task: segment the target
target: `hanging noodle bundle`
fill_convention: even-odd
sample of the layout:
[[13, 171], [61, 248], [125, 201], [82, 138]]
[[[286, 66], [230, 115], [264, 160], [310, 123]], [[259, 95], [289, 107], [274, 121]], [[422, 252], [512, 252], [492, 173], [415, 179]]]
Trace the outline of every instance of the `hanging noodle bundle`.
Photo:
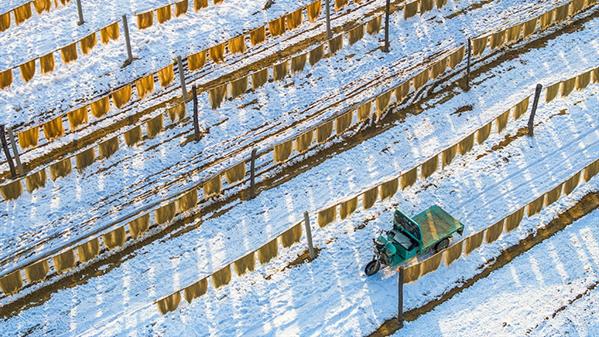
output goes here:
[[437, 269], [440, 265], [444, 252], [439, 252], [432, 256], [427, 259], [421, 263], [421, 276], [423, 276]]
[[351, 124], [353, 116], [353, 110], [352, 112], [351, 110], [336, 118], [335, 123], [336, 134], [339, 135], [343, 133], [344, 131], [348, 129]]
[[313, 138], [313, 131], [311, 130], [309, 131], [304, 133], [297, 137], [295, 141], [295, 146], [296, 150], [300, 153], [304, 153], [311, 146]]
[[336, 216], [336, 205], [335, 205], [318, 212], [318, 220], [317, 220], [320, 227], [324, 227], [334, 221]]
[[277, 36], [283, 34], [285, 31], [285, 17], [283, 16], [284, 17], [270, 21], [268, 24], [269, 31], [272, 36]]
[[523, 217], [525, 208], [524, 207], [505, 218], [504, 227], [504, 228], [506, 232], [514, 230], [520, 223]]
[[99, 150], [100, 154], [99, 158], [108, 158], [114, 154], [118, 149], [119, 148], [119, 144], [118, 137], [116, 136], [99, 144]]
[[383, 200], [391, 197], [397, 192], [399, 185], [399, 180], [398, 178], [394, 178], [390, 180], [385, 182], [381, 185], [381, 200]]
[[413, 185], [417, 178], [417, 167], [414, 167], [414, 168], [402, 174], [400, 180], [402, 189], [404, 189], [409, 186]]
[[113, 249], [117, 247], [121, 247], [124, 243], [126, 238], [125, 228], [124, 227], [120, 227], [102, 236], [103, 241], [107, 247], [109, 249]]
[[118, 89], [112, 93], [113, 102], [117, 108], [121, 108], [126, 105], [129, 101], [131, 97], [132, 92], [132, 88], [130, 84], [128, 84]]
[[333, 55], [338, 51], [343, 48], [343, 36], [344, 35], [340, 34], [335, 37], [331, 38], [328, 42], [330, 55]]
[[29, 281], [29, 283], [34, 283], [42, 281], [46, 278], [49, 269], [48, 260], [43, 260], [28, 266], [25, 269], [25, 273], [26, 277]]
[[459, 241], [459, 242], [451, 246], [446, 250], [445, 251], [445, 265], [449, 265], [460, 257], [462, 253], [463, 247], [463, 242], [465, 241]]
[[387, 108], [389, 104], [392, 92], [394, 91], [390, 90], [378, 96], [377, 97], [375, 101], [377, 119], [378, 118], [380, 119], [383, 113]]
[[474, 137], [475, 133], [472, 133], [472, 134], [463, 139], [459, 144], [459, 148], [460, 152], [462, 155], [470, 151], [472, 148], [474, 144]]
[[204, 50], [197, 53], [193, 54], [188, 57], [188, 64], [189, 70], [193, 71], [197, 70], [201, 68], [205, 65], [206, 59], [206, 51]]
[[79, 261], [84, 262], [86, 262], [94, 258], [98, 255], [99, 251], [99, 243], [97, 238], [95, 238], [85, 243], [78, 246], [77, 249], [79, 260]]
[[366, 102], [358, 107], [357, 113], [358, 121], [363, 121], [369, 118], [370, 117], [371, 107], [371, 102]]
[[61, 48], [61, 52], [63, 63], [67, 64], [76, 60], [77, 60], [77, 52], [76, 43], [74, 43]]
[[339, 214], [340, 212], [340, 218], [343, 219], [347, 218], [350, 215], [357, 209], [358, 198], [354, 196], [354, 198], [348, 200], [341, 203], [340, 204], [340, 209]]
[[456, 144], [444, 150], [442, 154], [442, 166], [445, 167], [449, 165], [457, 154], [459, 148], [459, 144]]
[[22, 191], [22, 186], [19, 179], [14, 181], [6, 185], [0, 187], [0, 193], [1, 193], [4, 200], [12, 200], [16, 199], [21, 195]]
[[156, 10], [158, 21], [161, 24], [171, 19], [171, 13], [172, 13], [170, 4], [169, 4], [157, 9]]
[[158, 224], [162, 224], [172, 220], [174, 217], [176, 213], [176, 207], [175, 202], [171, 202], [169, 203], [164, 205], [155, 210], [155, 215], [156, 223]]
[[22, 287], [22, 280], [20, 270], [17, 270], [1, 278], [0, 279], [0, 288], [5, 295], [11, 295], [18, 292]]
[[224, 44], [219, 44], [214, 46], [209, 49], [209, 53], [211, 58], [215, 63], [219, 63], [224, 62], [225, 45]]
[[156, 304], [159, 310], [163, 315], [169, 312], [176, 310], [180, 302], [180, 293], [176, 292], [156, 302]]
[[187, 192], [176, 200], [176, 207], [178, 212], [184, 212], [193, 208], [197, 205], [198, 198], [197, 194], [197, 190], [194, 188]]
[[30, 18], [32, 14], [31, 8], [31, 4], [32, 3], [28, 2], [18, 7], [13, 10], [15, 17], [15, 21], [17, 25], [21, 24], [22, 23]]
[[185, 288], [183, 292], [184, 292], [184, 296], [185, 300], [189, 303], [191, 303], [193, 299], [197, 298], [205, 294], [207, 290], [207, 279], [205, 278]]
[[205, 199], [215, 195], [217, 195], [221, 193], [221, 179], [220, 175], [216, 175], [216, 176], [207, 181], [203, 186], [204, 196]]
[[225, 173], [226, 178], [228, 183], [231, 184], [242, 180], [244, 177], [246, 173], [246, 167], [245, 162], [242, 162], [227, 170]]
[[6, 69], [8, 70], [1, 71], [0, 74], [0, 89], [6, 88], [12, 84], [13, 77], [12, 74], [12, 69]]
[[245, 39], [244, 35], [240, 35], [240, 36], [233, 38], [228, 41], [228, 49], [230, 53], [244, 53], [246, 50]]
[[308, 54], [303, 53], [305, 54], [298, 55], [293, 57], [291, 61], [291, 71], [294, 73], [300, 72], [304, 69], [307, 59]]
[[147, 229], [149, 225], [149, 214], [145, 214], [133, 220], [128, 223], [130, 235], [134, 238], [139, 238]]
[[502, 233], [503, 232], [504, 224], [504, 219], [500, 220], [502, 221], [499, 221], [490, 227], [485, 230], [485, 242], [490, 243], [491, 243], [497, 240]]
[[476, 133], [477, 138], [477, 142], [480, 144], [484, 142], [489, 137], [491, 130], [492, 126], [492, 122], [489, 122], [478, 130]]
[[96, 36], [95, 32], [83, 38], [80, 42], [81, 49], [84, 55], [85, 54], [86, 55], [90, 53], [93, 48], [94, 48], [97, 42]]
[[230, 265], [227, 265], [221, 269], [216, 272], [212, 274], [212, 281], [215, 288], [218, 288], [225, 285], [229, 283], [231, 279], [231, 274]]
[[465, 243], [466, 247], [465, 248], [465, 254], [467, 255], [469, 254], [481, 245], [484, 237], [484, 231], [481, 231], [466, 238]]
[[465, 49], [463, 45], [449, 56], [448, 64], [450, 68], [454, 68], [463, 60], [465, 52]]
[[268, 78], [268, 70], [269, 69], [265, 68], [252, 74], [252, 87], [254, 90], [262, 86], [267, 82]]
[[46, 177], [46, 173], [44, 169], [43, 169], [39, 171], [31, 174], [26, 177], [26, 186], [29, 193], [33, 192], [35, 189], [40, 188], [45, 186]]
[[300, 222], [295, 225], [285, 232], [280, 236], [283, 247], [287, 248], [296, 243], [300, 241], [302, 233], [302, 222]]
[[68, 175], [72, 170], [71, 158], [66, 158], [64, 159], [51, 165], [50, 168], [51, 177], [53, 181], [60, 177], [64, 177]]
[[138, 97], [142, 99], [154, 91], [154, 76], [151, 74], [137, 80], [135, 84]]
[[273, 78], [275, 81], [279, 81], [283, 79], [287, 74], [288, 72], [288, 64], [287, 60], [282, 62], [274, 65], [273, 70]]
[[382, 15], [380, 15], [370, 20], [367, 24], [366, 29], [368, 33], [368, 34], [372, 35], [377, 34], [380, 30], [382, 18]]
[[35, 66], [35, 59], [27, 62], [19, 66], [21, 74], [22, 77], [25, 82], [27, 82], [32, 79], [35, 74], [36, 67]]
[[317, 128], [317, 140], [319, 144], [323, 143], [331, 136], [333, 127], [333, 121], [329, 121], [324, 123]]
[[106, 96], [92, 103], [90, 106], [91, 111], [94, 116], [94, 117], [99, 118], [106, 114], [109, 110], [110, 106], [109, 101], [109, 96]]
[[51, 140], [60, 137], [64, 135], [64, 130], [61, 117], [54, 118], [56, 119], [50, 121], [43, 124], [43, 129], [45, 137], [47, 140]]
[[364, 209], [368, 209], [372, 207], [376, 201], [378, 196], [378, 187], [374, 187], [366, 191], [362, 194], [363, 198], [363, 205]]
[[124, 136], [127, 146], [132, 146], [141, 140], [141, 127], [137, 126], [125, 132]]
[[250, 41], [252, 45], [253, 46], [257, 45], [265, 41], [265, 27], [263, 26], [250, 31]]
[[435, 156], [431, 158], [425, 162], [421, 165], [421, 173], [423, 178], [426, 178], [433, 174], [437, 169], [438, 165], [438, 155], [435, 155]]
[[182, 15], [186, 13], [188, 9], [188, 0], [183, 0], [179, 2], [175, 2], [175, 16], [177, 17]]
[[75, 263], [75, 259], [74, 252], [73, 250], [68, 250], [66, 251], [61, 253], [53, 257], [53, 263], [55, 268], [58, 273], [62, 272], [74, 267]]
[[94, 148], [90, 148], [76, 155], [76, 165], [78, 170], [80, 171], [92, 164], [95, 158], [95, 155]]
[[174, 68], [173, 64], [169, 64], [169, 65], [165, 67], [158, 71], [158, 78], [160, 83], [162, 87], [166, 87], [167, 86], [173, 81], [174, 77]]
[[290, 30], [294, 29], [299, 26], [302, 22], [302, 15], [303, 9], [299, 9], [287, 15], [285, 20], [287, 25], [287, 29]]
[[137, 14], [137, 24], [139, 29], [142, 30], [147, 28], [153, 25], [153, 11], [149, 11], [149, 12]]
[[290, 140], [274, 146], [273, 154], [275, 163], [280, 163], [286, 161], [289, 157], [291, 153], [292, 149], [292, 141]]
[[308, 18], [310, 22], [315, 22], [318, 18], [320, 14], [321, 10], [321, 0], [317, 0], [306, 7], [307, 9]]
[[309, 53], [309, 62], [312, 66], [318, 62], [322, 59], [324, 53], [324, 49], [322, 44], [312, 49]]
[[117, 40], [119, 37], [119, 29], [118, 22], [116, 22], [100, 30], [101, 39], [102, 43], [106, 44], [111, 40]]
[[364, 26], [362, 25], [358, 25], [358, 26], [354, 28], [349, 31], [349, 42], [351, 46], [363, 38], [364, 34]]
[[268, 262], [273, 258], [277, 256], [278, 252], [278, 243], [276, 238], [275, 238], [265, 245], [261, 247], [258, 251], [258, 256], [261, 264], [264, 264]]
[[241, 78], [230, 82], [229, 81], [228, 90], [228, 94], [230, 98], [234, 98], [238, 97], [242, 95], [247, 91], [248, 87], [248, 78], [245, 76]]
[[256, 253], [252, 252], [247, 255], [239, 259], [234, 262], [234, 266], [236, 273], [240, 276], [244, 274], [249, 271], [253, 271], [255, 268], [255, 254]]
[[541, 195], [541, 196], [532, 201], [528, 206], [528, 215], [529, 217], [534, 215], [540, 212], [543, 207], [544, 199], [544, 195]]

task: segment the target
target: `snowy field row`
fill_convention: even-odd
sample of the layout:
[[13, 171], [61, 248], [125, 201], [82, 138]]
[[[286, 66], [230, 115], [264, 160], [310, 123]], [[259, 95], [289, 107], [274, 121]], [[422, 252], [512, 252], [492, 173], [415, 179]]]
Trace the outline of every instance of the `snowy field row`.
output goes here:
[[[12, 219], [7, 221], [6, 229], [10, 228], [13, 235], [20, 235], [22, 245], [26, 245], [28, 241], [20, 230], [29, 230], [23, 223], [32, 224], [36, 236], [47, 237], [53, 236], [42, 228], [50, 228], [55, 233], [65, 228], [71, 228], [75, 230], [81, 230], [85, 227], [74, 226], [83, 222], [80, 216], [79, 209], [88, 209], [93, 221], [108, 221], [131, 209], [134, 205], [126, 205], [119, 213], [115, 213], [115, 206], [124, 201], [125, 203], [139, 195], [132, 192], [133, 187], [139, 193], [147, 192], [147, 187], [152, 185], [145, 181], [146, 176], [160, 175], [152, 178], [154, 182], [167, 181], [174, 171], [172, 165], [176, 163], [187, 162], [189, 153], [178, 150], [179, 142], [173, 140], [171, 149], [164, 144], [149, 153], [143, 148], [138, 150], [128, 149], [106, 161], [94, 164], [82, 177], [60, 181], [58, 185], [50, 186], [38, 191], [30, 198], [23, 198], [14, 204], [6, 203], [9, 208]], [[235, 123], [225, 123], [220, 128], [223, 135], [229, 135], [240, 125]], [[56, 197], [61, 195], [77, 195], [80, 200], [76, 202], [72, 199], [68, 205], [60, 203]], [[542, 70], [555, 76], [550, 80], [557, 80], [557, 74], [548, 67], [543, 67]], [[332, 62], [314, 70], [328, 72]], [[108, 195], [113, 195], [104, 203], [98, 204], [99, 197]], [[573, 66], [582, 69], [592, 63], [590, 59], [588, 63], [578, 63]], [[415, 44], [412, 48], [416, 48], [428, 40], [426, 34], [420, 42]], [[31, 204], [35, 205], [36, 212], [23, 212], [24, 209], [31, 210]], [[156, 200], [160, 196], [152, 195], [145, 202]], [[113, 174], [122, 175], [123, 180], [116, 181]], [[170, 191], [180, 188], [182, 182], [177, 185], [171, 186]], [[21, 217], [14, 214], [29, 214], [26, 221]], [[110, 209], [112, 213], [98, 210], [101, 204], [104, 209]], [[12, 221], [19, 223], [16, 234]], [[150, 142], [150, 146], [159, 142], [161, 138]], [[201, 155], [206, 156], [210, 152], [204, 149]], [[330, 85], [333, 89], [339, 83], [335, 81]], [[172, 136], [167, 132], [164, 136], [167, 140]], [[131, 153], [136, 154], [131, 160], [127, 160]], [[212, 146], [216, 151], [218, 147], [218, 142]], [[102, 179], [112, 173], [111, 179]], [[90, 182], [88, 177], [94, 176], [94, 180]], [[67, 183], [69, 187], [62, 187], [62, 183]], [[72, 216], [68, 215], [68, 209], [72, 210]], [[336, 56], [342, 59], [345, 55], [341, 54]], [[591, 31], [595, 21], [590, 23]], [[99, 171], [106, 171], [101, 174], [94, 174]], [[127, 190], [122, 190], [123, 186], [128, 186]], [[226, 127], [231, 125], [234, 129], [230, 129]], [[481, 16], [489, 13], [482, 12]], [[324, 72], [320, 77], [325, 78]], [[401, 58], [402, 53], [396, 57]], [[372, 41], [373, 46], [377, 41]], [[496, 109], [506, 108], [502, 106]], [[101, 225], [101, 222], [94, 225]]]
[[[221, 217], [203, 223], [200, 229], [166, 241], [153, 243], [141, 249], [121, 265], [101, 277], [92, 278], [85, 284], [57, 292], [41, 307], [34, 307], [9, 320], [21, 329], [45, 315], [54, 315], [43, 308], [67, 307], [75, 299], [75, 307], [62, 315], [71, 317], [69, 327], [75, 331], [84, 331], [90, 328], [88, 319], [96, 317], [98, 327], [120, 315], [121, 310], [135, 314], [135, 322], [114, 321], [115, 328], [141, 328], [139, 322], [158, 319], [155, 307], [147, 302], [147, 295], [157, 299], [221, 266], [232, 257], [244, 255], [225, 247], [245, 247], [244, 251], [250, 250], [269, 238], [269, 234], [298, 219], [303, 211], [316, 209], [364, 185], [431, 154], [454, 136], [444, 136], [440, 129], [463, 124], [438, 119], [442, 111], [448, 119], [447, 112], [476, 101], [480, 102], [465, 118], [483, 119], [484, 114], [497, 115], [504, 105], [491, 108], [493, 100], [504, 102], [508, 96], [516, 97], [521, 93], [497, 92], [498, 83], [534, 81], [539, 78], [524, 77], [515, 64], [527, 64], [532, 74], [540, 70], [537, 66], [556, 58], [554, 45], [559, 39], [550, 42], [547, 50], [532, 50], [481, 75], [470, 93], [457, 95], [448, 101], [406, 121], [415, 124], [402, 124], [344, 153], [340, 154], [277, 188], [264, 192], [256, 199], [239, 205]], [[539, 191], [578, 169], [596, 153], [596, 128], [591, 107], [597, 104], [596, 97], [585, 92], [541, 108], [539, 112], [539, 124], [534, 140], [518, 138], [502, 150], [495, 152], [483, 148], [453, 163], [451, 167], [394, 199], [387, 206], [401, 201], [403, 209], [412, 214], [434, 201], [467, 224], [468, 232], [480, 229], [502, 214], [512, 211], [525, 196], [522, 191]], [[305, 287], [310, 283], [330, 288], [332, 275], [338, 276], [328, 294], [337, 300], [324, 301], [341, 310], [349, 307], [336, 302], [341, 298], [348, 301], [350, 292], [352, 303], [371, 303], [355, 295], [356, 289], [363, 289], [364, 280], [359, 275], [360, 268], [371, 256], [370, 242], [376, 227], [387, 227], [388, 215], [366, 225], [366, 231], [351, 233], [356, 224], [383, 210], [377, 207], [371, 214], [357, 213], [350, 221], [332, 226], [316, 234], [317, 246], [324, 248], [317, 260], [309, 264], [276, 273], [303, 248], [293, 247], [276, 265], [268, 265], [251, 274], [181, 310], [181, 314], [166, 316], [167, 327], [173, 328], [190, 316], [197, 329], [228, 335], [237, 333], [262, 334], [266, 331], [293, 332], [301, 315], [279, 315], [274, 312], [296, 312], [301, 304], [301, 312], [321, 312], [332, 308], [324, 307], [316, 311], [312, 305], [322, 306], [321, 300], [309, 300], [324, 293], [310, 293]], [[197, 317], [214, 318], [212, 310], [219, 311], [218, 317], [238, 317], [248, 325], [232, 327], [226, 322], [198, 322]], [[444, 204], [443, 200], [467, 200], [478, 194], [491, 201], [483, 206]], [[286, 318], [290, 321], [267, 323], [263, 326], [251, 326], [252, 322], [262, 324], [260, 319], [248, 319], [248, 315]], [[297, 285], [302, 284], [296, 296], [285, 280], [292, 280]], [[562, 167], [552, 166], [554, 156], [563, 157]], [[251, 311], [252, 305], [263, 305], [267, 302], [271, 305]], [[501, 184], [505, 189], [487, 189], [487, 186]], [[321, 277], [322, 281], [310, 282], [305, 277]], [[196, 327], [202, 324], [216, 325], [205, 330]], [[273, 204], [270, 200], [286, 200], [285, 205]], [[556, 139], [569, 139], [568, 143], [556, 145]], [[492, 144], [504, 137], [496, 136], [488, 141]], [[321, 323], [344, 324], [331, 319]], [[365, 313], [364, 309], [356, 309], [351, 314]], [[409, 147], [410, 141], [418, 144], [412, 151]], [[55, 326], [45, 326], [46, 332], [52, 332]], [[570, 112], [564, 115], [557, 112], [565, 108]], [[262, 278], [272, 273], [271, 282]], [[102, 303], [102, 312], [97, 311], [97, 303]], [[415, 284], [427, 283], [427, 276]], [[124, 293], [115, 293], [115, 289], [123, 289]], [[485, 154], [481, 159], [475, 161], [476, 156]], [[536, 53], [546, 54], [547, 60]], [[366, 161], [370, 163], [366, 168], [362, 163]], [[330, 172], [337, 172], [334, 180]], [[356, 251], [349, 257], [348, 251]]]

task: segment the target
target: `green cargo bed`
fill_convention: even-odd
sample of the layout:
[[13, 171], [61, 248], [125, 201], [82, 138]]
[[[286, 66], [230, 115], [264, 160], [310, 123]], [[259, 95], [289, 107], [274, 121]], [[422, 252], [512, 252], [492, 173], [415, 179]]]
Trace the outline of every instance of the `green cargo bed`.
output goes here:
[[463, 230], [463, 224], [449, 214], [438, 206], [434, 205], [415, 216], [413, 219], [420, 227], [422, 235], [423, 250], [426, 250], [430, 248], [443, 238], [448, 237], [455, 232]]

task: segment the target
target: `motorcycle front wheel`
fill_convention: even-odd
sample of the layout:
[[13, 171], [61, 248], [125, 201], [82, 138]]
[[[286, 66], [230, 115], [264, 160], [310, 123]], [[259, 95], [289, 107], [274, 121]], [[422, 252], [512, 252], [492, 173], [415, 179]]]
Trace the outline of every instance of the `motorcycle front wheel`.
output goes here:
[[366, 265], [365, 269], [365, 273], [367, 276], [371, 276], [377, 273], [380, 269], [380, 262], [377, 260], [372, 260]]

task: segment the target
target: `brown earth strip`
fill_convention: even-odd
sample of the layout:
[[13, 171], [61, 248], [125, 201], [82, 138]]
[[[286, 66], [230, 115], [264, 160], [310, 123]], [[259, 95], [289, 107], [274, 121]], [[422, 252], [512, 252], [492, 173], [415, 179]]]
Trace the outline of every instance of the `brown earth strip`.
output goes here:
[[[599, 205], [599, 192], [591, 192], [583, 197], [579, 202], [564, 212], [560, 214], [544, 227], [539, 229], [536, 233], [531, 234], [517, 244], [506, 249], [495, 259], [482, 266], [479, 274], [465, 281], [460, 285], [447, 292], [440, 297], [420, 307], [408, 311], [403, 314], [406, 321], [413, 321], [422, 315], [431, 311], [441, 304], [447, 301], [457, 294], [468, 288], [481, 279], [488, 277], [490, 273], [508, 264], [515, 258], [521, 255], [540, 243], [544, 241], [574, 222], [596, 209]], [[399, 325], [396, 318], [385, 321], [375, 332], [369, 335], [371, 337], [389, 336], [399, 330]]]

